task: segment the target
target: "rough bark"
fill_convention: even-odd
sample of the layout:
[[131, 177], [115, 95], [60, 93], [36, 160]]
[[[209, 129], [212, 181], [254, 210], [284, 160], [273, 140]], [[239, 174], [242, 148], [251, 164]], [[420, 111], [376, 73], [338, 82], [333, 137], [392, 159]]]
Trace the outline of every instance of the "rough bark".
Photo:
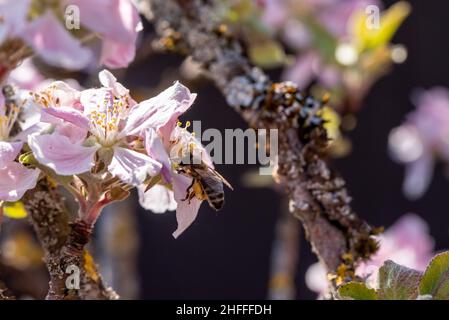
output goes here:
[[342, 282], [354, 279], [354, 270], [360, 260], [369, 258], [377, 249], [377, 242], [371, 237], [379, 231], [373, 228], [357, 216], [349, 204], [351, 200], [346, 189], [344, 180], [331, 170], [325, 160], [328, 141], [323, 119], [319, 115], [322, 103], [304, 93], [291, 82], [274, 83], [258, 68], [252, 66], [245, 57], [243, 47], [231, 34], [228, 27], [215, 16], [213, 8], [213, 1], [191, 0], [148, 0], [152, 11], [152, 19], [160, 38], [156, 45], [165, 49], [177, 51], [190, 56], [197, 62], [201, 64], [209, 77], [223, 93], [228, 104], [245, 118], [249, 125], [255, 128], [279, 128], [279, 154], [277, 174], [287, 193], [292, 214], [302, 222], [306, 235], [319, 259], [326, 268], [332, 289]]
[[[46, 179], [42, 179], [34, 189], [27, 192], [23, 200], [33, 227], [45, 253], [44, 259], [47, 266], [50, 277], [49, 290], [46, 298], [58, 300], [63, 299], [118, 299], [117, 294], [103, 283], [102, 277], [98, 272], [92, 258], [84, 246], [89, 242], [92, 229], [81, 221], [69, 222], [69, 215], [66, 209], [62, 198], [57, 191]], [[76, 266], [80, 271], [80, 289], [68, 289], [66, 283], [67, 277], [74, 273], [67, 267]]]

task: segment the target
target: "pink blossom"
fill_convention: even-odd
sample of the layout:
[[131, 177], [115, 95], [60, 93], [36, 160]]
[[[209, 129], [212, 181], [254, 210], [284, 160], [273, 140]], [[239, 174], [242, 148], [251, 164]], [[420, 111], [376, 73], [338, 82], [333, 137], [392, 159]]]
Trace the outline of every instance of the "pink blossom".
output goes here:
[[[368, 283], [372, 286], [376, 286], [377, 276], [377, 271], [386, 260], [391, 260], [406, 267], [421, 271], [425, 269], [432, 256], [434, 246], [434, 242], [429, 233], [429, 228], [425, 221], [415, 214], [406, 214], [399, 219], [394, 225], [387, 229], [385, 233], [378, 237], [380, 248], [370, 261], [361, 264], [356, 271], [357, 275], [364, 277], [368, 277]], [[306, 283], [309, 288], [317, 293], [324, 294], [327, 290], [327, 283], [324, 269], [320, 264], [316, 263], [309, 268], [306, 274]]]
[[406, 164], [406, 173], [403, 188], [406, 195], [410, 198], [419, 198], [426, 190], [431, 181], [435, 159], [437, 158], [449, 163], [449, 91], [444, 88], [434, 88], [415, 95], [414, 102], [417, 107], [417, 110], [408, 115], [406, 122], [392, 131], [389, 138], [389, 145], [392, 156], [395, 160]]
[[67, 0], [67, 3], [78, 6], [80, 10], [81, 23], [93, 31], [101, 35], [103, 41], [100, 62], [105, 65], [111, 68], [120, 68], [125, 67], [134, 59], [138, 28], [141, 22], [136, 9], [130, 0]]
[[143, 183], [148, 177], [152, 177], [158, 174], [162, 166], [159, 162], [138, 148], [139, 140], [143, 135], [144, 130], [151, 128], [158, 130], [170, 123], [189, 107], [193, 101], [195, 95], [191, 95], [187, 88], [178, 82], [155, 97], [137, 104], [130, 96], [128, 90], [120, 84], [110, 72], [105, 70], [98, 74], [103, 87], [96, 89], [90, 89], [79, 92], [59, 82], [54, 83], [40, 95], [43, 106], [41, 121], [52, 124], [56, 129], [51, 133], [30, 136], [28, 140], [29, 145], [38, 161], [52, 169], [59, 175], [67, 175], [80, 174], [91, 170], [98, 161], [106, 165], [109, 172], [127, 184], [137, 186]]
[[39, 169], [29, 169], [15, 161], [22, 149], [23, 143], [18, 136], [14, 136], [10, 133], [18, 120], [18, 116], [21, 111], [21, 106], [5, 105], [5, 100], [2, 94], [2, 100], [0, 106], [0, 201], [18, 201], [28, 189], [34, 188], [40, 173]]
[[[176, 216], [178, 224], [178, 229], [172, 234], [176, 238], [188, 228], [193, 223], [197, 216], [202, 200], [195, 197], [190, 200], [185, 199], [188, 188], [192, 185], [192, 178], [183, 175], [178, 172], [177, 167], [180, 163], [192, 154], [194, 161], [199, 159], [213, 169], [213, 164], [207, 152], [196, 138], [184, 128], [168, 123], [169, 128], [163, 128], [158, 132], [163, 132], [164, 129], [172, 132], [168, 140], [166, 136], [162, 136], [151, 129], [146, 131], [146, 147], [148, 154], [154, 157], [163, 165], [161, 172], [162, 179], [161, 184], [166, 187], [171, 185], [171, 189], [162, 190], [165, 187], [152, 188], [145, 192], [145, 186], [139, 187], [139, 197], [141, 205], [146, 209], [159, 213], [169, 210], [176, 210]], [[160, 202], [155, 205], [151, 200], [155, 198], [159, 196]]]
[[[134, 59], [136, 43], [140, 21], [137, 11], [130, 0], [69, 0], [58, 3], [58, 8], [54, 10], [47, 10], [41, 15], [29, 21], [27, 18], [31, 3], [31, 0], [5, 0], [0, 5], [0, 14], [3, 20], [0, 30], [0, 44], [8, 39], [19, 38], [36, 51], [44, 61], [50, 64], [68, 69], [81, 69], [87, 67], [92, 61], [94, 56], [91, 50], [83, 46], [81, 40], [76, 38], [60, 21], [67, 5], [77, 5], [80, 11], [80, 20], [82, 26], [99, 35], [102, 39], [103, 47], [99, 62], [113, 68], [125, 67]], [[59, 13], [61, 17], [54, 15]]]

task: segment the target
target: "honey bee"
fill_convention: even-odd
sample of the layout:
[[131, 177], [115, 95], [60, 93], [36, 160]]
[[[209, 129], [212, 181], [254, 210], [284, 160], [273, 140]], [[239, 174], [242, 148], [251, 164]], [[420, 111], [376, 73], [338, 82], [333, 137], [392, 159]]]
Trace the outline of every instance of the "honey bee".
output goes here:
[[182, 201], [189, 201], [196, 197], [201, 200], [207, 200], [210, 206], [217, 211], [223, 207], [224, 203], [224, 192], [223, 183], [232, 190], [233, 189], [229, 182], [215, 170], [202, 161], [198, 164], [193, 163], [191, 160], [189, 164], [180, 163], [177, 169], [177, 172], [193, 179], [191, 184], [186, 191], [186, 197]]

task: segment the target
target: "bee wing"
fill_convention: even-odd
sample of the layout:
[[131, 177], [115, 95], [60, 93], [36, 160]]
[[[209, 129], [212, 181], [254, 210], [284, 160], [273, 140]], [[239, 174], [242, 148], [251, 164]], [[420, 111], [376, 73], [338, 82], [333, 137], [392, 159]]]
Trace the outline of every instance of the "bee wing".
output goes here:
[[214, 175], [218, 177], [229, 189], [234, 190], [231, 184], [221, 175], [215, 170], [211, 168], [208, 168], [213, 174]]

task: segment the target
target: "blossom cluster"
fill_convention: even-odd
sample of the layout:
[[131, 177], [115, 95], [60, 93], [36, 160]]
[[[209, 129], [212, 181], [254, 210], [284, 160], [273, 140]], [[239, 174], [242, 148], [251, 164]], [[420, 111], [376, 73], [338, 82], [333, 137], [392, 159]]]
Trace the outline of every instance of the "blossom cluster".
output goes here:
[[39, 179], [50, 178], [69, 190], [79, 203], [79, 217], [88, 223], [93, 224], [104, 206], [112, 202], [126, 198], [132, 188], [138, 188], [142, 207], [158, 212], [176, 209], [178, 228], [174, 234], [175, 238], [182, 233], [195, 219], [202, 201], [199, 196], [186, 200], [186, 194], [193, 181], [193, 177], [179, 172], [178, 167], [183, 158], [192, 157], [212, 168], [213, 164], [202, 145], [186, 127], [181, 127], [178, 117], [189, 109], [196, 97], [182, 83], [177, 82], [156, 96], [138, 103], [131, 96], [129, 90], [119, 83], [108, 70], [99, 72], [100, 88], [78, 90], [61, 81], [52, 82], [40, 90], [12, 93], [12, 87], [6, 87], [0, 106], [0, 201], [11, 202], [19, 200], [27, 190], [34, 188]]

